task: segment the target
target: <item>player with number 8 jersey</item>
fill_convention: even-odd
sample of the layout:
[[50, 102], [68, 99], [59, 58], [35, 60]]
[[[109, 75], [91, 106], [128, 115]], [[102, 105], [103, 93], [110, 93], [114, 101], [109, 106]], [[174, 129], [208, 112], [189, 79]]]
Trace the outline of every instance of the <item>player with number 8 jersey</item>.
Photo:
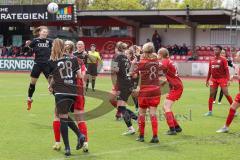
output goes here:
[[157, 56], [154, 52], [154, 47], [152, 43], [148, 43], [144, 44], [143, 48], [143, 52], [144, 52], [141, 58], [139, 63], [136, 64], [133, 70], [133, 75], [134, 79], [139, 73], [141, 81], [140, 84], [140, 88], [138, 96], [139, 110], [139, 116], [138, 120], [139, 126], [139, 136], [136, 141], [143, 142], [144, 140], [145, 120], [146, 114], [146, 110], [149, 108], [152, 127], [152, 132], [153, 136], [151, 141], [149, 142], [152, 143], [157, 143], [159, 142], [158, 135], [158, 122], [156, 113], [157, 111], [157, 107], [160, 102], [160, 85], [159, 76], [160, 69], [159, 62]]

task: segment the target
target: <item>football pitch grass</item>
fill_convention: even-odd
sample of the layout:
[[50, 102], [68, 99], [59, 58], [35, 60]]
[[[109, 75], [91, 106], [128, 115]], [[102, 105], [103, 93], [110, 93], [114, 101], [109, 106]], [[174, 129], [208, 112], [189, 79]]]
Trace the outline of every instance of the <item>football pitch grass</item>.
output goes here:
[[[120, 135], [127, 129], [122, 121], [116, 121], [114, 116], [116, 111], [114, 110], [96, 118], [93, 118], [87, 121], [89, 136], [89, 153], [85, 153], [75, 150], [76, 138], [70, 129], [69, 132], [70, 141], [73, 155], [67, 159], [102, 160], [141, 160], [145, 159], [150, 160], [204, 160], [211, 159], [213, 160], [240, 159], [239, 149], [240, 139], [240, 126], [239, 117], [235, 118], [230, 128], [230, 132], [226, 134], [217, 134], [215, 131], [224, 125], [228, 111], [229, 105], [224, 96], [222, 105], [214, 104], [213, 117], [204, 117], [203, 115], [207, 110], [209, 88], [205, 88], [205, 79], [184, 79], [184, 92], [182, 97], [173, 107], [174, 112], [177, 116], [183, 129], [182, 133], [175, 136], [170, 136], [164, 135], [168, 128], [164, 119], [159, 113], [159, 134], [160, 144], [149, 144], [152, 135], [151, 128], [151, 124], [147, 121], [145, 131], [145, 143], [136, 142], [137, 134], [130, 136], [124, 136]], [[62, 143], [62, 150], [58, 152], [53, 150], [54, 139], [52, 125], [54, 106], [54, 100], [52, 95], [49, 95], [47, 88], [47, 82], [42, 75], [37, 84], [35, 93], [33, 98], [34, 100], [31, 112], [27, 110], [26, 103], [27, 91], [29, 83], [29, 74], [4, 73], [0, 73], [0, 160], [61, 160], [65, 159], [63, 149], [64, 147]], [[101, 99], [87, 96], [85, 108], [88, 111], [98, 107], [103, 101], [107, 101], [107, 96], [103, 95]], [[96, 88], [102, 91], [110, 91], [111, 87], [111, 81], [109, 76], [102, 76], [97, 79]], [[230, 85], [230, 93], [234, 98], [238, 89], [238, 84], [235, 82]], [[163, 104], [165, 96], [162, 96], [161, 103], [158, 108], [160, 111]], [[101, 97], [100, 91], [96, 91], [95, 94]], [[137, 123], [133, 122], [135, 128], [137, 128]], [[88, 94], [93, 95], [90, 89]], [[109, 108], [111, 104], [105, 103]], [[129, 107], [134, 110], [134, 106]]]

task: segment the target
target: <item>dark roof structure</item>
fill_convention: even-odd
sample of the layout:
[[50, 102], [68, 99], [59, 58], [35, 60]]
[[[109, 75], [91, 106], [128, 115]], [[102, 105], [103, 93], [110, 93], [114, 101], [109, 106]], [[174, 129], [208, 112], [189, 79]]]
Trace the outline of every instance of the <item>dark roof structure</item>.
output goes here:
[[141, 26], [142, 25], [168, 24], [170, 25], [183, 24], [190, 26], [192, 26], [192, 24], [205, 25], [229, 25], [232, 13], [232, 11], [231, 10], [219, 9], [214, 9], [208, 10], [198, 9], [190, 10], [184, 9], [182, 10], [106, 10], [84, 11], [78, 11], [77, 14], [78, 18], [82, 19], [99, 18], [104, 18], [109, 17], [123, 21], [128, 22], [129, 24]]

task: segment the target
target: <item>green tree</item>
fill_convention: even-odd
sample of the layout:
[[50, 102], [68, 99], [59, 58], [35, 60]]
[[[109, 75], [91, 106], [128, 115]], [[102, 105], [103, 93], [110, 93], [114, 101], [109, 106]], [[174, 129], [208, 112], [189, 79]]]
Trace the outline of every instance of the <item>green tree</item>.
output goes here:
[[93, 10], [129, 10], [140, 9], [144, 9], [144, 7], [140, 2], [139, 0], [93, 0], [93, 1], [88, 7], [88, 9]]
[[190, 5], [188, 6], [192, 9], [207, 9], [220, 8], [223, 0], [183, 0], [183, 2], [178, 5], [178, 8], [186, 8], [186, 5]]
[[140, 0], [140, 2], [145, 8], [146, 9], [148, 10], [155, 9], [157, 8], [159, 3], [160, 3], [161, 0]]
[[90, 2], [88, 1], [90, 0], [75, 0], [75, 3], [77, 10], [86, 10]]
[[157, 8], [160, 9], [174, 9], [178, 8], [178, 3], [173, 1], [174, 0], [162, 0], [158, 3]]

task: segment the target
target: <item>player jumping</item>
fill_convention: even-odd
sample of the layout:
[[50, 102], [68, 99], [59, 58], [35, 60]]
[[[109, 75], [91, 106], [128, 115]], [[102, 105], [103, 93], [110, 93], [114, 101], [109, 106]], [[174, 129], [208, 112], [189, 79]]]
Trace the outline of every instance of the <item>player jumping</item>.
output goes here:
[[51, 40], [47, 38], [48, 34], [48, 28], [45, 26], [41, 26], [34, 29], [33, 34], [34, 35], [38, 36], [37, 38], [33, 39], [33, 41], [29, 44], [27, 44], [28, 47], [32, 49], [35, 54], [34, 64], [33, 68], [31, 72], [31, 79], [28, 91], [27, 108], [27, 110], [30, 110], [33, 102], [32, 97], [35, 90], [35, 86], [39, 77], [42, 72], [47, 80], [48, 76], [49, 76], [49, 70], [48, 61], [50, 57], [52, 44], [52, 40]]

